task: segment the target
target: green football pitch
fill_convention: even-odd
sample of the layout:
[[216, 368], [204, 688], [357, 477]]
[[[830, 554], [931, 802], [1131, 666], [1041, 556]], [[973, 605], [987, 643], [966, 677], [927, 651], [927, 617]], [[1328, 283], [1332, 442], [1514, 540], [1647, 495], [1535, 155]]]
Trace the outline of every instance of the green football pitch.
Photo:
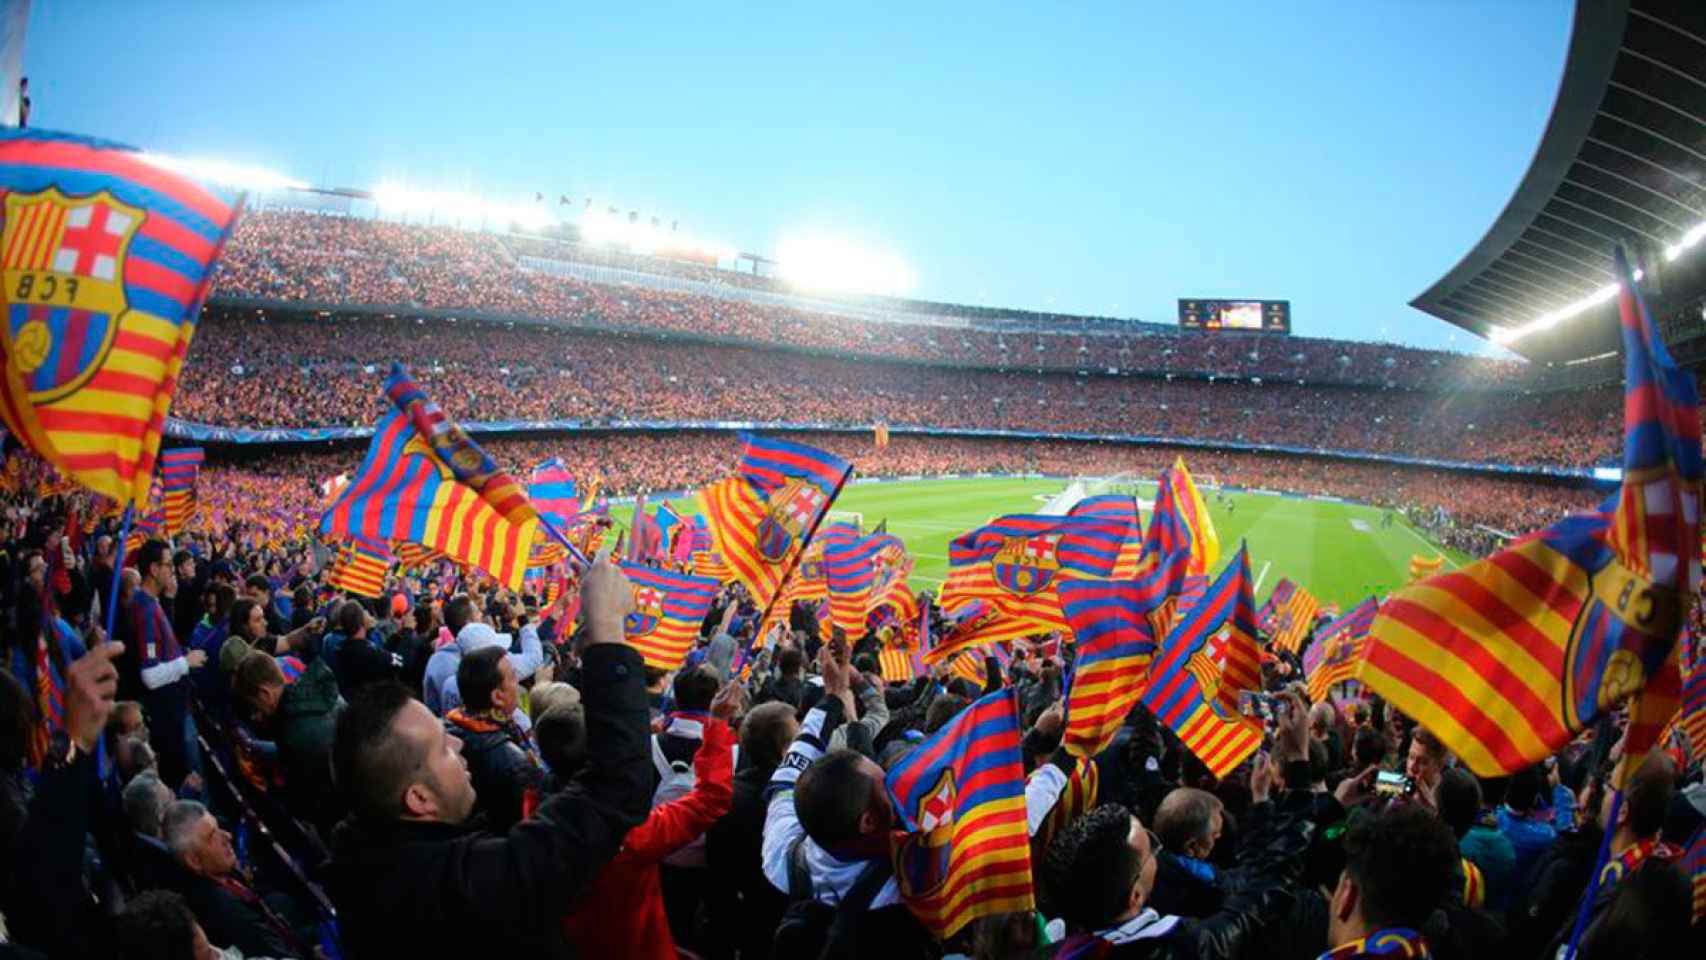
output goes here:
[[[1229, 493], [1223, 501], [1206, 487], [1203, 492], [1222, 545], [1222, 565], [1232, 558], [1241, 539], [1249, 545], [1252, 574], [1257, 578], [1256, 600], [1260, 603], [1283, 576], [1298, 582], [1322, 601], [1348, 609], [1371, 594], [1384, 594], [1407, 582], [1411, 557], [1445, 554], [1447, 569], [1469, 561], [1462, 553], [1440, 548], [1394, 515], [1391, 526], [1382, 527], [1385, 510], [1371, 506], [1251, 493]], [[888, 531], [902, 538], [915, 560], [913, 587], [936, 590], [947, 575], [949, 542], [957, 536], [1002, 514], [1034, 512], [1069, 485], [1063, 479], [963, 478], [856, 484], [845, 489], [834, 505], [834, 514], [859, 513], [867, 530], [886, 520]], [[1146, 523], [1155, 485], [1139, 483], [1137, 489]], [[699, 510], [696, 497], [670, 501], [679, 512], [688, 515]], [[617, 521], [628, 523], [632, 509], [623, 505], [612, 510]]]

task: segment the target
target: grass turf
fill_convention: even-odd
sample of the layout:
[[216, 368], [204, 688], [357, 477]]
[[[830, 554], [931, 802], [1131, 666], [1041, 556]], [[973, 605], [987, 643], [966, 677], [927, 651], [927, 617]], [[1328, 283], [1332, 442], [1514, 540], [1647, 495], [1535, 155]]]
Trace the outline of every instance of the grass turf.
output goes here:
[[[1248, 542], [1252, 573], [1258, 579], [1257, 602], [1262, 602], [1281, 577], [1290, 577], [1325, 603], [1335, 603], [1346, 610], [1371, 594], [1384, 594], [1407, 582], [1411, 556], [1440, 554], [1441, 549], [1396, 517], [1390, 528], [1381, 528], [1383, 509], [1362, 505], [1249, 493], [1228, 494], [1223, 501], [1207, 488], [1203, 492], [1222, 545], [1222, 566], [1234, 556], [1241, 538]], [[859, 484], [844, 489], [834, 510], [862, 513], [866, 530], [887, 519], [887, 529], [905, 541], [915, 560], [912, 584], [919, 589], [938, 589], [947, 574], [949, 541], [1000, 514], [1034, 512], [1068, 484], [1057, 479], [966, 478]], [[698, 511], [697, 497], [670, 501], [683, 516]], [[1145, 523], [1155, 488], [1148, 483], [1139, 489]], [[1447, 568], [1469, 562], [1463, 554], [1446, 548]], [[618, 522], [628, 523], [632, 509], [624, 505], [611, 510]]]

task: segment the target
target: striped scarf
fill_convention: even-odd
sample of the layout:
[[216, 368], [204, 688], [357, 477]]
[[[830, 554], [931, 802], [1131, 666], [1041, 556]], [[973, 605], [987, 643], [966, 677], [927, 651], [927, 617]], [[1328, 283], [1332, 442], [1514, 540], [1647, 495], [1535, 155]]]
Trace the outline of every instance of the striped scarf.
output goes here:
[[1400, 928], [1387, 928], [1370, 934], [1366, 937], [1343, 944], [1321, 955], [1320, 960], [1356, 960], [1367, 957], [1381, 957], [1393, 960], [1427, 960], [1431, 955], [1421, 934], [1415, 930]]

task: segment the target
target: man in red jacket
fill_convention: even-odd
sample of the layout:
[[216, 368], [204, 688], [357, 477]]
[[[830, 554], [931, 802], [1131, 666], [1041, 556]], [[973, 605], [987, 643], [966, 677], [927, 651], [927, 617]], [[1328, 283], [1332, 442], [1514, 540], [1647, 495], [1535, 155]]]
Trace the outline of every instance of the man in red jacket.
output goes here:
[[563, 922], [567, 938], [587, 957], [619, 956], [657, 960], [674, 960], [678, 955], [666, 915], [658, 865], [663, 859], [701, 835], [731, 808], [734, 732], [727, 722], [741, 710], [743, 696], [738, 683], [729, 683], [717, 695], [711, 705], [712, 722], [703, 725], [703, 741], [694, 758], [695, 785], [685, 797], [654, 807], [646, 820], [628, 833], [616, 858], [599, 872], [585, 894], [577, 900]]

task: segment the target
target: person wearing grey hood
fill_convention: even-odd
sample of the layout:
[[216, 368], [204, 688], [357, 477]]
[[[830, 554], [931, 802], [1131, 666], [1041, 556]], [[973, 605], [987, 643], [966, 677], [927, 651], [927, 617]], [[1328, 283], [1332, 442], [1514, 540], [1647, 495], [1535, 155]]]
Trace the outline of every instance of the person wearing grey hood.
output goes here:
[[[466, 595], [458, 595], [446, 604], [444, 615], [446, 625], [455, 635], [456, 641], [436, 651], [428, 661], [423, 680], [424, 702], [433, 713], [441, 718], [462, 703], [456, 684], [456, 672], [465, 654], [484, 647], [500, 646], [510, 651], [508, 657], [518, 681], [525, 682], [534, 675], [543, 663], [543, 650], [536, 625], [525, 623], [517, 634], [520, 642], [518, 651], [510, 634], [499, 633], [483, 621], [476, 605]], [[525, 712], [517, 708], [516, 721], [525, 732], [531, 726]]]

